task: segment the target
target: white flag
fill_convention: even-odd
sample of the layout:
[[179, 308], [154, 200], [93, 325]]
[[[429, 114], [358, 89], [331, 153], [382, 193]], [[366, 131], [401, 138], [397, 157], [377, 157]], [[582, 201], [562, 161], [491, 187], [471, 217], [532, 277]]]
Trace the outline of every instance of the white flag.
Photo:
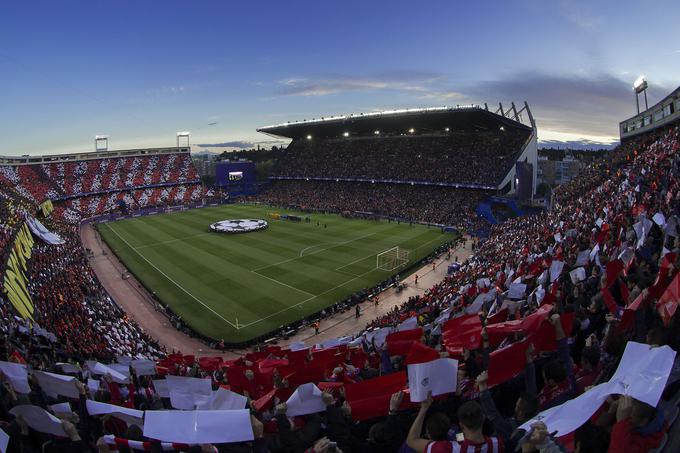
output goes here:
[[155, 362], [145, 359], [138, 359], [131, 361], [130, 365], [134, 371], [138, 376], [156, 375]]
[[207, 403], [212, 397], [212, 384], [210, 379], [203, 379], [168, 375], [166, 379], [170, 396], [172, 407], [177, 409], [192, 410], [199, 406]]
[[27, 375], [27, 370], [25, 365], [11, 362], [0, 361], [0, 369], [5, 375], [15, 392], [25, 394], [30, 393], [31, 389], [28, 383]]
[[38, 406], [30, 405], [19, 405], [11, 409], [9, 413], [15, 416], [22, 416], [30, 428], [42, 433], [51, 434], [62, 437], [68, 437], [63, 429], [61, 420]]
[[56, 398], [59, 395], [65, 396], [71, 398], [79, 399], [79, 392], [75, 384], [76, 380], [76, 377], [62, 375], [41, 371], [32, 371], [43, 391], [48, 395]]
[[226, 410], [243, 409], [246, 407], [247, 399], [245, 396], [239, 394], [223, 388], [219, 388], [218, 390], [213, 392], [212, 398], [208, 402], [197, 407], [200, 410]]
[[441, 358], [433, 361], [419, 364], [408, 365], [408, 374], [410, 397], [411, 402], [421, 402], [425, 400], [429, 391], [434, 396], [455, 392], [457, 384], [458, 360], [447, 358]]
[[559, 276], [562, 272], [564, 265], [564, 261], [554, 260], [551, 262], [550, 271], [550, 281], [551, 283], [557, 280]]
[[124, 421], [129, 425], [134, 424], [141, 427], [143, 424], [144, 411], [137, 410], [110, 404], [98, 402], [91, 400], [87, 400], [86, 402], [88, 414], [93, 416], [100, 415], [105, 415], [109, 414]]
[[326, 406], [322, 399], [322, 392], [314, 383], [307, 383], [299, 386], [298, 387], [286, 402], [287, 408], [286, 415], [290, 417], [326, 411]]

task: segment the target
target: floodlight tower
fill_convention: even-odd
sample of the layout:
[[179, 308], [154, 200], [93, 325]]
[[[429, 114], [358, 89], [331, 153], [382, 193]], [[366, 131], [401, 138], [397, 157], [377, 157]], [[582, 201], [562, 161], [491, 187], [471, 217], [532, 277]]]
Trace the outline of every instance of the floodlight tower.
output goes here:
[[[108, 135], [96, 135], [95, 138], [94, 142], [95, 148], [95, 152], [103, 151], [107, 151], [108, 149]], [[100, 143], [103, 143], [103, 147], [100, 147]]]
[[186, 131], [181, 131], [183, 132], [177, 132], [176, 136], [177, 138], [177, 146], [179, 149], [180, 145], [180, 138], [186, 138], [186, 146], [189, 147], [190, 145], [190, 132]]
[[640, 114], [639, 95], [640, 93], [644, 93], [645, 106], [645, 110], [647, 110], [648, 106], [646, 92], [647, 87], [648, 89], [648, 84], [646, 80], [644, 74], [636, 79], [634, 83], [633, 88], [635, 92], [636, 99], [637, 113]]

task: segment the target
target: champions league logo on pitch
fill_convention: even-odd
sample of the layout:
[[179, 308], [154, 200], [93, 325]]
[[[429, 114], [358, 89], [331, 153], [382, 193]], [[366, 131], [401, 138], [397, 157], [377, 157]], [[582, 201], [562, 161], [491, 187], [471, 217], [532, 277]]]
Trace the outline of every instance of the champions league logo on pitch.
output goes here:
[[252, 232], [264, 229], [268, 227], [268, 223], [264, 220], [260, 219], [230, 219], [214, 223], [210, 225], [211, 231], [222, 233], [229, 233], [233, 234], [238, 233]]

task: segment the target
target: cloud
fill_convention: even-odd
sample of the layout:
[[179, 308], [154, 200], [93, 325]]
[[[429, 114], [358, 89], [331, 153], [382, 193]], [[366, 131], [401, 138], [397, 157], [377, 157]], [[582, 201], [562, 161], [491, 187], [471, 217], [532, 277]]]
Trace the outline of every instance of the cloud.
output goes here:
[[194, 146], [204, 148], [252, 148], [256, 143], [249, 141], [241, 141], [237, 140], [233, 141], [219, 143], [205, 144], [198, 144]]
[[[529, 104], [538, 124], [539, 134], [542, 128], [567, 133], [608, 137], [618, 137], [618, 123], [635, 114], [635, 102], [630, 82], [609, 74], [582, 75], [557, 75], [541, 73], [525, 72], [500, 79], [480, 82], [462, 90], [466, 95], [475, 99], [487, 99], [505, 102], [511, 100], [521, 104], [526, 100]], [[649, 88], [648, 95], [650, 99], [660, 99], [671, 90], [665, 87], [658, 86]]]
[[441, 74], [425, 72], [401, 70], [384, 72], [366, 76], [336, 75], [321, 76], [317, 78], [299, 77], [293, 77], [279, 81], [279, 88], [275, 94], [281, 96], [324, 96], [338, 93], [358, 91], [379, 90], [395, 90], [418, 93], [429, 93], [431, 85], [441, 79]]

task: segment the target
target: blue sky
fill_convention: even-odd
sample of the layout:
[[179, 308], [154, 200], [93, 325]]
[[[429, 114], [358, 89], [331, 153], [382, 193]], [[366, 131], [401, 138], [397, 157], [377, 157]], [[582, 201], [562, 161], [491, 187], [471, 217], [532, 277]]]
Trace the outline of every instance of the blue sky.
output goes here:
[[13, 1], [3, 4], [3, 25], [0, 29], [1, 155], [89, 151], [95, 134], [110, 134], [110, 148], [172, 146], [176, 131], [191, 130], [193, 143], [264, 142], [271, 139], [255, 132], [255, 127], [287, 121], [338, 114], [409, 107], [528, 101], [537, 118], [540, 140], [615, 140], [618, 122], [634, 113], [633, 79], [644, 73], [650, 82], [649, 100], [654, 103], [680, 83], [680, 8], [676, 0], [598, 1], [554, 0], [482, 1], [279, 1], [114, 1]]

